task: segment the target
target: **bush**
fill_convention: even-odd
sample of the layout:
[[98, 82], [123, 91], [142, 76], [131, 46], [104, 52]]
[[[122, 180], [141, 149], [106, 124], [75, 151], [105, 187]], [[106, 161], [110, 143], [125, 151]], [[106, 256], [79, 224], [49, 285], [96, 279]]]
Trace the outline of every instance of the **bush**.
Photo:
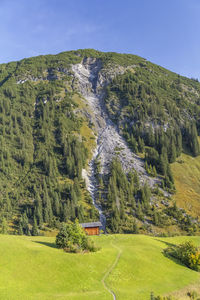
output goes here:
[[94, 252], [98, 250], [98, 248], [94, 245], [93, 241], [90, 240], [76, 219], [75, 223], [70, 222], [62, 224], [60, 231], [56, 237], [56, 244], [58, 248], [62, 248], [63, 249], [67, 252], [71, 252], [76, 253], [83, 251], [87, 251]]
[[191, 241], [188, 241], [179, 245], [176, 245], [166, 248], [164, 251], [166, 254], [178, 259], [184, 264], [188, 267], [194, 270], [199, 271], [200, 267], [200, 249], [194, 245]]

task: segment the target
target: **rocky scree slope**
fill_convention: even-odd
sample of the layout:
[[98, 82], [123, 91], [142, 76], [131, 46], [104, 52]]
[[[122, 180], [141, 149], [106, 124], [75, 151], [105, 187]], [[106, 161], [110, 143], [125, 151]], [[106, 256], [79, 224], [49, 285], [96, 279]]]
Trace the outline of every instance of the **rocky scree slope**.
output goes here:
[[[109, 74], [109, 70], [102, 70], [102, 65], [100, 60], [93, 58], [86, 58], [79, 64], [72, 65], [73, 72], [78, 81], [78, 90], [86, 100], [92, 113], [90, 117], [95, 127], [95, 131], [97, 134], [96, 142], [97, 146], [94, 152], [93, 160], [97, 158], [100, 160], [102, 174], [107, 174], [109, 171], [109, 166], [114, 156], [117, 156], [121, 163], [124, 171], [127, 172], [133, 168], [141, 175], [140, 177], [142, 182], [147, 181], [152, 186], [156, 183], [158, 183], [158, 179], [150, 178], [147, 174], [145, 170], [143, 161], [135, 154], [131, 151], [126, 142], [120, 133], [117, 125], [113, 123], [108, 114], [104, 103], [105, 89], [104, 89], [111, 79], [112, 77], [123, 73], [126, 69], [124, 68], [117, 70], [113, 73]], [[104, 74], [106, 72], [106, 77]]]
[[144, 167], [144, 162], [135, 154], [131, 151], [122, 135], [120, 134], [118, 126], [111, 120], [107, 112], [104, 101], [105, 93], [105, 88], [112, 78], [118, 74], [122, 74], [126, 71], [125, 67], [114, 68], [114, 70], [106, 70], [102, 68], [102, 64], [100, 59], [92, 58], [84, 58], [81, 63], [72, 65], [72, 70], [76, 79], [77, 79], [78, 90], [87, 102], [91, 111], [90, 118], [94, 125], [94, 129], [97, 136], [96, 141], [96, 147], [93, 152], [92, 160], [90, 161], [87, 169], [83, 169], [82, 173], [84, 180], [85, 178], [87, 188], [92, 196], [93, 202], [99, 211], [101, 220], [105, 227], [105, 217], [100, 206], [96, 202], [97, 183], [95, 176], [95, 161], [97, 160], [100, 162], [101, 172], [100, 174], [107, 174], [110, 169], [110, 164], [113, 158], [117, 156], [125, 173], [131, 170], [136, 170], [140, 178], [141, 183], [148, 182], [149, 186], [152, 187], [161, 181], [157, 178], [153, 178], [148, 175]]

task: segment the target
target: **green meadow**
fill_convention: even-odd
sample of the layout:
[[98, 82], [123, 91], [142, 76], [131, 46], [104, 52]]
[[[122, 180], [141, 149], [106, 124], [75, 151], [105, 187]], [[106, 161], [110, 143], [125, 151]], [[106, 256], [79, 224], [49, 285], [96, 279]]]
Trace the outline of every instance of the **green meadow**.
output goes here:
[[6, 300], [19, 299], [63, 300], [64, 299], [114, 299], [109, 290], [113, 291], [116, 295], [116, 299], [132, 299], [141, 300], [150, 299], [150, 294], [152, 290], [157, 295], [168, 294], [183, 289], [188, 286], [197, 284], [200, 280], [200, 273], [195, 272], [176, 262], [166, 257], [162, 253], [162, 249], [167, 247], [169, 243], [178, 243], [188, 240], [193, 240], [195, 244], [200, 245], [200, 237], [181, 237], [167, 238], [153, 237], [141, 235], [103, 235], [98, 237], [94, 237], [95, 243], [102, 247], [97, 253], [73, 254], [66, 253], [62, 250], [55, 248], [55, 238], [51, 237], [40, 237], [12, 236], [0, 235], [0, 299]]

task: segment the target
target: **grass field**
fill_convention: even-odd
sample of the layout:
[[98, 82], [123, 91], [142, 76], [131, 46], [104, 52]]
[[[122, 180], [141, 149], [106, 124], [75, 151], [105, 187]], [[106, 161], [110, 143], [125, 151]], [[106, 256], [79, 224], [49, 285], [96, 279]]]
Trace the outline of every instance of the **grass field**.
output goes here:
[[[0, 237], [0, 299], [8, 300], [17, 299], [46, 299], [50, 300], [57, 299], [114, 299], [105, 286], [110, 288], [115, 294], [117, 299], [133, 299], [142, 300], [149, 299], [150, 292], [153, 291], [157, 294], [164, 294], [180, 290], [189, 285], [195, 285], [200, 279], [200, 274], [185, 267], [163, 256], [162, 249], [167, 247], [167, 243], [178, 243], [184, 240], [189, 239], [200, 245], [200, 237], [191, 237], [157, 238], [140, 235], [114, 235], [94, 237], [95, 242], [102, 247], [101, 250], [95, 253], [77, 254], [69, 254], [65, 253], [61, 250], [55, 248], [54, 242], [55, 238], [51, 237], [1, 236]], [[105, 284], [102, 280], [104, 276]], [[115, 261], [114, 269], [112, 268]]]
[[200, 160], [200, 156], [196, 157], [195, 158], [189, 155], [185, 154], [181, 154], [181, 155], [176, 162], [172, 164], [172, 170], [174, 177], [175, 181], [176, 193], [173, 197], [177, 202], [178, 206], [183, 208], [193, 216], [199, 216], [200, 212]]

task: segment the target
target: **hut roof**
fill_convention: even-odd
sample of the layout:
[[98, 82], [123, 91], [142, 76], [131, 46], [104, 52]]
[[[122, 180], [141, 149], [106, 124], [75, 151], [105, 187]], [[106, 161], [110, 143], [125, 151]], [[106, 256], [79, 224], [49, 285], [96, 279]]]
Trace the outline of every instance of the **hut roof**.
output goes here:
[[91, 222], [89, 223], [83, 223], [79, 224], [84, 228], [95, 227], [101, 227], [102, 225], [102, 223], [100, 222]]

